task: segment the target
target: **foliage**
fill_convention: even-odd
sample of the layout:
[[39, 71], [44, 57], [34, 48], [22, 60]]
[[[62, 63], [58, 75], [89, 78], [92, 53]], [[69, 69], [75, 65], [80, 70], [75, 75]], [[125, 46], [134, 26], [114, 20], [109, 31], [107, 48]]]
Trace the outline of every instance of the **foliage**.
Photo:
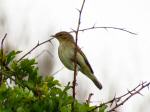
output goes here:
[[[52, 76], [42, 77], [42, 74], [39, 74], [35, 59], [23, 59], [20, 61], [18, 61], [14, 58], [21, 52], [17, 51], [12, 51], [7, 54], [5, 54], [2, 52], [0, 52], [0, 74], [1, 78], [0, 83], [1, 83], [0, 88], [0, 112], [71, 112], [72, 110], [72, 102], [74, 101], [72, 96], [68, 95], [68, 90], [71, 89], [70, 83], [64, 87], [62, 87], [58, 80], [55, 80]], [[84, 103], [82, 104], [75, 100], [75, 112], [87, 112], [96, 107], [93, 106], [89, 106], [88, 104]], [[104, 112], [105, 108], [103, 107], [98, 111], [103, 112]]]

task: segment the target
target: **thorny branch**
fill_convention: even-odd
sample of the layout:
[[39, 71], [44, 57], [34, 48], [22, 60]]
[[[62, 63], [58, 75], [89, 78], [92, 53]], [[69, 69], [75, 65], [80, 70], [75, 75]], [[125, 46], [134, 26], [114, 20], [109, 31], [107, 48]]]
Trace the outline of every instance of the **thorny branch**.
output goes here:
[[79, 16], [78, 21], [77, 28], [75, 32], [75, 41], [76, 45], [75, 43], [74, 57], [75, 62], [74, 63], [75, 67], [74, 65], [74, 73], [73, 86], [73, 96], [74, 100], [72, 104], [72, 112], [76, 111], [74, 109], [75, 95], [75, 89], [76, 83], [77, 69], [77, 58], [76, 60], [77, 51], [78, 37], [78, 33], [80, 28], [81, 20], [82, 13], [85, 2], [85, 0], [83, 0], [83, 2], [80, 10], [78, 10], [79, 12]]
[[[122, 31], [135, 35], [137, 35], [137, 33], [135, 33], [125, 29], [126, 28], [113, 27], [111, 27], [107, 26], [109, 27], [105, 26], [101, 26], [103, 27], [93, 25], [92, 27], [85, 28], [78, 30], [83, 32], [84, 32], [84, 31], [96, 29], [107, 29], [105, 30], [109, 29], [113, 29]], [[72, 33], [76, 31], [71, 31], [68, 33]]]
[[[114, 110], [118, 108], [125, 103], [132, 97], [138, 94], [143, 96], [141, 93], [141, 91], [147, 87], [149, 90], [150, 82], [142, 82], [142, 83], [138, 85], [134, 88], [132, 90], [128, 90], [127, 93], [124, 94], [118, 97], [114, 96], [114, 98], [113, 99], [101, 104], [100, 106], [97, 106], [88, 112], [91, 112], [97, 109], [98, 108], [103, 107], [101, 106], [106, 105], [110, 106], [110, 109], [106, 112], [114, 112], [117, 110]], [[111, 105], [115, 104], [114, 105], [114, 106]]]
[[[135, 33], [130, 31], [123, 28], [113, 27], [111, 27], [107, 26], [109, 27], [104, 26], [102, 27], [93, 25], [93, 26], [88, 28], [80, 29], [81, 19], [83, 8], [84, 8], [85, 0], [83, 0], [83, 2], [80, 10], [78, 10], [79, 12], [78, 25], [76, 30], [73, 30], [68, 33], [72, 33], [75, 32], [76, 36], [75, 35], [76, 41], [76, 45], [77, 47], [78, 37], [78, 32], [81, 31], [85, 31], [95, 29], [101, 29], [99, 28], [106, 29], [114, 29], [124, 31], [131, 34], [138, 35]], [[37, 45], [28, 52], [21, 57], [18, 61], [18, 62], [22, 60], [24, 58], [34, 50], [41, 45], [48, 42], [52, 42], [50, 41], [54, 38], [50, 38], [52, 39], [49, 39], [41, 43], [38, 42]], [[5, 39], [7, 35], [6, 33], [2, 41], [3, 44], [4, 39]], [[77, 66], [76, 68], [76, 62], [75, 63], [75, 72], [76, 70]], [[75, 58], [76, 56], [76, 49], [75, 51]], [[76, 61], [76, 58], [75, 60]]]
[[[75, 44], [76, 42], [75, 46], [76, 45], [74, 53], [75, 54], [74, 57], [75, 62], [74, 63], [75, 67], [74, 65], [74, 72], [73, 87], [73, 97], [75, 101], [75, 93], [76, 95], [75, 91], [76, 83], [77, 69], [77, 61], [76, 63], [77, 59], [76, 61], [77, 50], [78, 38], [78, 32], [80, 31], [84, 31], [88, 30], [101, 28], [106, 29], [115, 29], [127, 32], [131, 34], [137, 35], [135, 34], [137, 33], [134, 33], [125, 29], [121, 28], [113, 27], [95, 27], [95, 25], [91, 27], [82, 29], [80, 29], [81, 20], [83, 8], [84, 8], [85, 0], [83, 0], [83, 2], [81, 8], [82, 9], [78, 9], [79, 13], [79, 15], [77, 29], [70, 32], [68, 33], [70, 33], [74, 32], [75, 34]], [[72, 107], [72, 111], [74, 112], [75, 111], [74, 108], [74, 102], [73, 100]]]
[[17, 62], [19, 62], [20, 61], [28, 55], [34, 50], [38, 47], [48, 42], [52, 42], [50, 41], [54, 38], [50, 38], [52, 39], [49, 39], [41, 43], [38, 42], [33, 48], [21, 57]]

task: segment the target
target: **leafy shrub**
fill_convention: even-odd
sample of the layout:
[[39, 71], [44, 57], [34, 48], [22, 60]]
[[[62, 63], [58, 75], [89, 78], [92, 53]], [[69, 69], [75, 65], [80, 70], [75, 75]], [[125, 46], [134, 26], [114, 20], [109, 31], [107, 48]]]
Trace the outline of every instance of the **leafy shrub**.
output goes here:
[[[42, 74], [39, 74], [38, 67], [36, 66], [37, 62], [33, 59], [23, 59], [19, 61], [18, 62], [15, 58], [19, 52], [20, 51], [12, 51], [5, 55], [2, 51], [0, 54], [0, 61], [1, 59], [0, 66], [0, 74], [1, 78], [0, 83], [0, 112], [71, 112], [72, 110], [72, 106], [73, 100], [74, 102], [74, 108], [75, 112], [87, 112], [96, 107], [92, 106], [89, 106], [89, 105], [85, 103], [81, 104], [76, 99], [75, 102], [72, 96], [68, 95], [67, 91], [72, 88], [71, 87], [69, 82], [65, 87], [62, 87], [58, 80], [55, 80], [52, 76], [42, 77]], [[102, 108], [98, 111], [103, 112], [104, 112], [105, 108]]]

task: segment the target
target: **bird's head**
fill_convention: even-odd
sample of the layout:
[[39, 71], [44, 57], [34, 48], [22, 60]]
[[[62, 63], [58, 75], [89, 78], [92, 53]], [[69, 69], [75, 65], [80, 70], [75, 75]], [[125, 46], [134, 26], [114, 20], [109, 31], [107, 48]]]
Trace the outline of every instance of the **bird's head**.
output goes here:
[[55, 38], [60, 42], [69, 41], [75, 42], [74, 41], [73, 36], [67, 32], [63, 31], [61, 32], [59, 32], [54, 35], [51, 36]]

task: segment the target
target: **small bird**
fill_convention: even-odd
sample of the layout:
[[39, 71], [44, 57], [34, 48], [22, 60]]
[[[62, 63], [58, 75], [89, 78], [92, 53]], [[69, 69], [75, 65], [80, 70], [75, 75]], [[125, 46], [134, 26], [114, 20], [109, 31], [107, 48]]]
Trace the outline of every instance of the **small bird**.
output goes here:
[[[74, 60], [75, 54], [75, 52], [74, 51], [76, 46], [73, 36], [67, 32], [63, 31], [61, 32], [59, 32], [54, 35], [51, 36], [55, 38], [59, 41], [59, 43], [58, 54], [61, 61], [64, 65], [67, 68], [74, 71], [75, 59]], [[96, 88], [102, 89], [102, 85], [101, 84], [97, 79], [95, 76], [93, 71], [86, 57], [79, 47], [77, 45], [76, 63], [77, 61], [77, 70], [81, 72], [87, 76], [87, 77], [93, 81], [93, 83], [98, 87]]]

